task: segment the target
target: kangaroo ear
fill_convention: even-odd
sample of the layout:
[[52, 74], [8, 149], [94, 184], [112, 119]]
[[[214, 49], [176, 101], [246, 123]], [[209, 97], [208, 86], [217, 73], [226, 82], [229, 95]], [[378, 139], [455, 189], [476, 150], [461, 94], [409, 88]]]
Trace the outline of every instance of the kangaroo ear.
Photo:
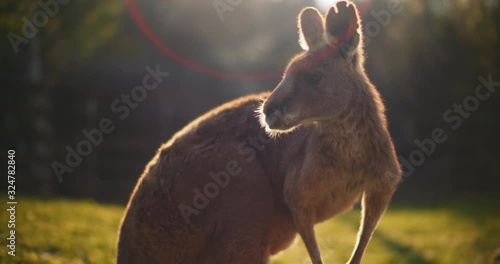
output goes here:
[[336, 4], [336, 6], [330, 8], [327, 14], [325, 24], [327, 38], [327, 42], [330, 44], [338, 45], [339, 49], [346, 55], [351, 55], [355, 52], [361, 41], [361, 28], [359, 15], [356, 7], [352, 2], [341, 1]]
[[316, 8], [309, 7], [302, 10], [300, 14], [298, 19], [299, 35], [299, 43], [301, 47], [305, 50], [313, 49], [319, 46], [325, 42], [324, 31], [324, 20], [322, 16]]

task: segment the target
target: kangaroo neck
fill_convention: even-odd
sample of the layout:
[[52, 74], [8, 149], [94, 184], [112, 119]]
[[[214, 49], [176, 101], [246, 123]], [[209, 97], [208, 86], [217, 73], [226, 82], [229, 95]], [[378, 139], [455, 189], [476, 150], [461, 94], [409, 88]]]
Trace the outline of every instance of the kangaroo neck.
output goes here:
[[324, 120], [317, 123], [313, 139], [313, 147], [322, 155], [336, 160], [343, 159], [346, 164], [351, 164], [351, 166], [365, 159], [369, 159], [368, 155], [378, 146], [382, 146], [385, 141], [383, 109], [379, 109], [375, 98], [370, 94], [360, 94], [351, 101], [346, 109], [340, 114], [330, 120]]

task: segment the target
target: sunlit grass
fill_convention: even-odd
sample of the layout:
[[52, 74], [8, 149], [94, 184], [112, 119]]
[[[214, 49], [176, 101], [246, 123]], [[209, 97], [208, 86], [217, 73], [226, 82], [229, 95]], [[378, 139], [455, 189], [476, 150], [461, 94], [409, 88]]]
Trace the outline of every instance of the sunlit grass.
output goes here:
[[[500, 248], [500, 199], [491, 200], [483, 198], [464, 199], [455, 200], [456, 201], [424, 206], [422, 205], [396, 204], [384, 215], [363, 259], [365, 263], [383, 264], [390, 263], [425, 264], [435, 263], [468, 264], [499, 263], [493, 262], [494, 252]], [[316, 226], [320, 246], [325, 263], [346, 263], [350, 256], [355, 241], [359, 220], [359, 210], [356, 210]], [[300, 241], [272, 263], [309, 263], [304, 244]]]
[[[20, 198], [17, 205], [16, 238], [17, 245], [15, 258], [8, 256], [4, 240], [6, 228], [6, 216], [2, 212], [1, 222], [2, 246], [0, 250], [0, 263], [59, 263], [63, 264], [74, 263], [112, 263], [115, 255], [115, 245], [117, 229], [123, 210], [121, 206], [114, 206], [100, 205], [93, 202], [65, 200], [37, 200], [30, 198]], [[2, 200], [2, 206], [6, 201]]]
[[[377, 231], [369, 246], [364, 259], [365, 263], [399, 263], [424, 264], [431, 263], [476, 264], [492, 263], [493, 254], [500, 246], [500, 199], [466, 198], [449, 202], [424, 206], [423, 205], [397, 204], [393, 205], [381, 222]], [[2, 213], [0, 230], [2, 241], [0, 251], [0, 263], [94, 263], [99, 264], [114, 263], [117, 230], [124, 207], [98, 204], [93, 202], [68, 200], [40, 200], [22, 197], [18, 201], [16, 229], [17, 239], [16, 257], [8, 257], [5, 245], [6, 223], [7, 214]], [[359, 210], [355, 210], [317, 226], [316, 231], [325, 263], [344, 263], [348, 260], [355, 240], [359, 217]], [[299, 238], [298, 243], [272, 260], [272, 264], [310, 263], [305, 248]], [[5, 205], [6, 200], [0, 200]]]

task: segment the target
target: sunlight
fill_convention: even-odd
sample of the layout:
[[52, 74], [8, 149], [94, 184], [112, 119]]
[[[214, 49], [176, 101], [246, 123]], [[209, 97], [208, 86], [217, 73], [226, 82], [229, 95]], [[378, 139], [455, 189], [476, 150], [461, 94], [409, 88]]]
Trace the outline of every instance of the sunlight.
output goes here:
[[316, 4], [319, 9], [324, 11], [327, 10], [336, 3], [340, 1], [341, 0], [315, 0]]

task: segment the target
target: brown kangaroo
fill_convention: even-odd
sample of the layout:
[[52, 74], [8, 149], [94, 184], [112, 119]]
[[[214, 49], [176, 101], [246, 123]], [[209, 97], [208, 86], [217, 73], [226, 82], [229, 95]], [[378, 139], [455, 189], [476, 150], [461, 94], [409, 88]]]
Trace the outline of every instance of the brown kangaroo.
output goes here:
[[289, 247], [298, 233], [304, 241], [313, 264], [323, 263], [314, 232], [314, 225], [349, 209], [362, 197], [362, 217], [357, 242], [349, 263], [359, 263], [378, 221], [384, 212], [401, 179], [401, 172], [387, 127], [384, 107], [379, 94], [365, 74], [360, 19], [356, 8], [352, 3], [340, 2], [329, 10], [325, 18], [314, 8], [305, 8], [299, 16], [300, 42], [304, 51], [293, 58], [286, 69], [283, 79], [271, 94], [244, 97], [223, 105], [198, 118], [176, 134], [160, 148], [139, 180], [132, 195], [121, 224], [118, 246], [118, 263], [194, 263], [232, 264], [237, 263], [268, 263], [270, 256]]

